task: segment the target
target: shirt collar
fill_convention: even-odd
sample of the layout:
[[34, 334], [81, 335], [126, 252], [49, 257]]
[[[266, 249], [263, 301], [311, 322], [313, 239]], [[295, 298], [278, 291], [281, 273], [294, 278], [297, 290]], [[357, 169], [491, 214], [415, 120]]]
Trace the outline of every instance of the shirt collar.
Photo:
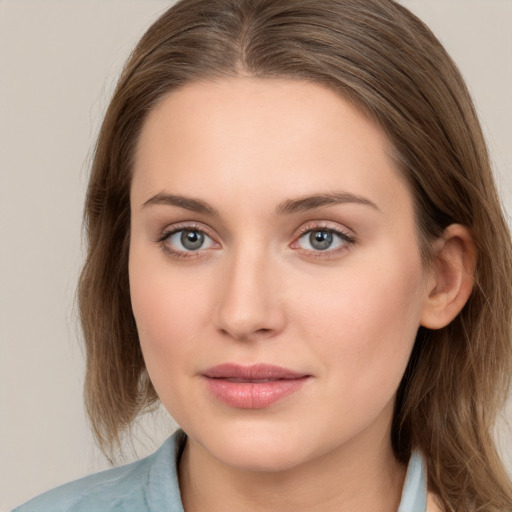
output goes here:
[[411, 455], [408, 466], [400, 504], [397, 512], [425, 512], [427, 500], [427, 476], [425, 459], [420, 452], [414, 451]]

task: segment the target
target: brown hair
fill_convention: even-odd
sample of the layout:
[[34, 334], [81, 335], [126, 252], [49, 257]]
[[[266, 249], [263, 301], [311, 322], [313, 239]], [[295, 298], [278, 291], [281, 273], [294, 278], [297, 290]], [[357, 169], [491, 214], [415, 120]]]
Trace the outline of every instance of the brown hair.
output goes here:
[[512, 365], [510, 331], [512, 300], [512, 252], [510, 236], [494, 185], [486, 147], [470, 96], [455, 65], [431, 31], [405, 8], [389, 0], [182, 0], [161, 16], [144, 35], [127, 62], [103, 122], [96, 149], [85, 207], [88, 253], [79, 284], [79, 302], [87, 355], [85, 396], [90, 419], [100, 446], [110, 454], [137, 414], [156, 403], [157, 397], [146, 372], [130, 303], [128, 273], [131, 168], [138, 137], [148, 112], [170, 91], [195, 80], [244, 74], [260, 77], [285, 77], [325, 84], [358, 106], [385, 130], [393, 146], [394, 156], [414, 195], [422, 251], [427, 262], [431, 243], [449, 224], [458, 223], [470, 227], [478, 252], [474, 291], [462, 313], [447, 327], [436, 331], [420, 328], [406, 373], [398, 391], [391, 440], [398, 460], [406, 461], [412, 449], [420, 449], [428, 459], [430, 487], [436, 492], [447, 511], [512, 511], [510, 483], [491, 438], [495, 419], [506, 398]]

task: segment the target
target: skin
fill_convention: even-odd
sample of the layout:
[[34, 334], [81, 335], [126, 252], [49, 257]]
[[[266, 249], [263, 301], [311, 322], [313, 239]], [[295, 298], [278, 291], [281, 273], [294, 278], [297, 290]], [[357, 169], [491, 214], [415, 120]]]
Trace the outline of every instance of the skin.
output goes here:
[[[186, 512], [205, 510], [287, 510], [360, 511], [396, 511], [406, 470], [394, 458], [389, 440], [394, 400], [420, 325], [442, 326], [461, 309], [468, 284], [447, 263], [451, 254], [458, 262], [467, 257], [468, 233], [455, 226], [439, 244], [438, 251], [448, 251], [432, 273], [423, 267], [418, 246], [412, 194], [388, 155], [389, 143], [380, 129], [344, 99], [322, 86], [298, 81], [241, 77], [190, 84], [168, 95], [149, 114], [138, 143], [131, 193], [131, 234], [129, 268], [132, 303], [148, 373], [163, 404], [189, 437], [178, 473]], [[230, 407], [212, 396], [200, 374], [208, 368], [226, 362], [244, 365], [263, 363], [278, 365], [311, 376], [299, 391], [261, 410]], [[338, 193], [344, 201], [310, 208], [290, 208], [290, 202], [313, 195]], [[202, 248], [187, 251], [173, 231], [186, 228], [207, 234]], [[318, 250], [309, 243], [310, 232], [339, 231], [343, 236], [333, 235], [333, 248]], [[170, 204], [165, 195], [181, 196], [206, 202], [207, 210], [191, 209], [191, 203]]]

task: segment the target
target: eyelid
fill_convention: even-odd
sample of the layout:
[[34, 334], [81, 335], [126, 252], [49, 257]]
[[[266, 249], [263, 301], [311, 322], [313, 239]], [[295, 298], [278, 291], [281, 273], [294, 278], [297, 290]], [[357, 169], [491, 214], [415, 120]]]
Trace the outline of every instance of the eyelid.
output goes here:
[[[311, 221], [302, 225], [295, 234], [290, 247], [299, 251], [306, 253], [311, 257], [320, 258], [328, 258], [337, 255], [341, 252], [345, 252], [350, 249], [351, 246], [358, 242], [352, 230], [342, 226], [340, 224], [327, 221]], [[341, 238], [344, 243], [339, 246], [332, 249], [321, 250], [305, 249], [299, 246], [299, 240], [305, 235], [315, 231], [325, 231], [330, 232]]]
[[304, 224], [299, 228], [294, 236], [295, 240], [299, 238], [305, 234], [312, 231], [319, 231], [323, 230], [331, 232], [338, 234], [347, 239], [353, 242], [356, 242], [356, 236], [353, 231], [337, 223], [326, 221], [309, 221]]
[[181, 221], [167, 226], [160, 230], [157, 241], [159, 242], [164, 240], [170, 235], [183, 230], [196, 231], [202, 232], [208, 236], [213, 239], [217, 239], [218, 237], [209, 227], [205, 225], [200, 222], [194, 221]]
[[[220, 245], [216, 237], [208, 227], [195, 221], [183, 221], [178, 223], [167, 226], [159, 235], [156, 241], [166, 253], [173, 257], [180, 259], [193, 258], [197, 258], [202, 256], [206, 252], [213, 249], [218, 249]], [[214, 246], [203, 249], [202, 248], [195, 251], [185, 251], [171, 248], [170, 244], [166, 243], [169, 238], [180, 231], [195, 231], [200, 232], [212, 240]]]

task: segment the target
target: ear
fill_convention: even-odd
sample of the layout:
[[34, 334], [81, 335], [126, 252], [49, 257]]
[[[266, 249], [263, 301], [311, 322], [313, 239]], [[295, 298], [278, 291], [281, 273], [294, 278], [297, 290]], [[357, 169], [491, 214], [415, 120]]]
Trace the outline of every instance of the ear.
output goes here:
[[431, 273], [428, 280], [427, 296], [422, 312], [421, 325], [430, 329], [440, 329], [446, 326], [460, 313], [470, 296], [473, 288], [477, 257], [476, 248], [470, 232], [465, 226], [454, 224], [446, 228], [441, 238], [433, 244], [434, 254]]

